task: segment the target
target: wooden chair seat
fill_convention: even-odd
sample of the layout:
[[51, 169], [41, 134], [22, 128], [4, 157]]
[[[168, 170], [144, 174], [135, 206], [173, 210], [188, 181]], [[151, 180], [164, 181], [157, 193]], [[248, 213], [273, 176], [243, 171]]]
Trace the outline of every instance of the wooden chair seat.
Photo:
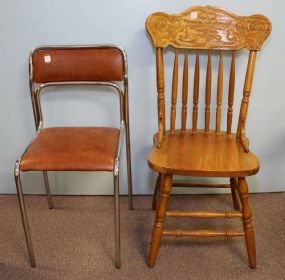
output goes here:
[[[148, 159], [149, 167], [158, 172], [177, 175], [200, 176], [226, 177], [233, 176], [248, 176], [257, 173], [259, 168], [259, 161], [255, 155], [251, 152], [245, 153], [240, 142], [236, 138], [235, 134], [220, 133], [216, 134], [214, 130], [207, 133], [202, 130], [198, 130], [194, 132], [188, 130], [184, 133], [179, 130], [175, 130], [174, 134], [167, 130], [161, 149], [156, 147], [150, 152]], [[158, 133], [154, 137], [155, 142], [157, 142]]]
[[116, 151], [118, 144], [120, 130], [116, 128], [100, 127], [53, 127], [44, 129], [40, 132], [24, 154], [21, 161], [20, 166], [21, 171], [40, 171], [42, 170], [51, 171], [113, 171]]

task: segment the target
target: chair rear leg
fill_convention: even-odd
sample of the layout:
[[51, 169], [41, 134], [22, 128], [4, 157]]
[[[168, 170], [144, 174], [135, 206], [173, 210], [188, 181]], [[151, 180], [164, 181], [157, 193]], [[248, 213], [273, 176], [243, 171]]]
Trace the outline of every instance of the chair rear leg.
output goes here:
[[155, 188], [155, 189], [152, 202], [152, 210], [156, 210], [157, 207], [160, 189], [161, 177], [161, 173], [159, 173], [157, 177]]
[[242, 177], [238, 179], [238, 188], [242, 205], [243, 224], [245, 233], [245, 238], [249, 262], [251, 268], [256, 268], [256, 258], [255, 239], [254, 230], [252, 220], [252, 214], [249, 203], [248, 194], [248, 186], [245, 178], [243, 177]]
[[162, 182], [161, 187], [162, 188], [161, 193], [160, 201], [158, 207], [156, 211], [156, 216], [155, 223], [153, 229], [151, 242], [150, 251], [148, 259], [148, 266], [150, 267], [154, 267], [160, 245], [160, 243], [163, 231], [166, 213], [169, 197], [172, 187], [172, 175], [165, 175]]
[[241, 205], [239, 197], [237, 191], [238, 188], [236, 178], [232, 177], [230, 179], [231, 190], [232, 198], [233, 202], [234, 210], [240, 210], [241, 212]]
[[53, 204], [51, 195], [50, 191], [48, 178], [47, 171], [43, 171], [44, 182], [47, 196], [47, 200], [49, 208], [49, 209], [53, 209]]
[[119, 191], [119, 172], [115, 173], [114, 174], [114, 207], [115, 227], [115, 266], [116, 268], [120, 268], [121, 266], [120, 237], [120, 210]]
[[26, 211], [24, 201], [22, 189], [20, 178], [20, 173], [18, 164], [17, 162], [14, 172], [16, 185], [17, 191], [22, 220], [25, 234], [26, 242], [30, 260], [30, 263], [32, 267], [35, 267], [36, 265], [34, 253], [32, 243], [30, 232], [28, 222]]
[[129, 210], [133, 210], [133, 200], [132, 183], [132, 177], [131, 162], [130, 141], [129, 122], [128, 124], [129, 120], [127, 120], [126, 125], [126, 146], [127, 164], [128, 184], [128, 200]]

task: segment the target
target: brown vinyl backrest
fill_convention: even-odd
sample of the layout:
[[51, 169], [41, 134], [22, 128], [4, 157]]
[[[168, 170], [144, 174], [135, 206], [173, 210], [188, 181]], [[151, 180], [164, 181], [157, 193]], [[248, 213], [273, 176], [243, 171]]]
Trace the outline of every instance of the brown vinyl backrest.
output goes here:
[[85, 47], [47, 47], [39, 48], [33, 51], [30, 58], [31, 81], [37, 83], [83, 81], [120, 81], [124, 80], [125, 71], [124, 56], [123, 52], [118, 48], [114, 47], [94, 46], [87, 46]]
[[52, 86], [68, 86], [89, 85], [109, 87], [113, 88], [119, 93], [120, 105], [120, 113], [121, 121], [126, 119], [128, 112], [128, 106], [127, 102], [128, 97], [127, 56], [124, 50], [118, 46], [112, 45], [86, 45], [84, 46], [42, 46], [35, 49], [30, 53], [29, 60], [29, 70], [30, 88], [36, 127], [38, 129], [43, 123], [43, 118], [41, 106], [41, 100], [40, 96], [44, 88]]
[[[205, 89], [204, 109], [205, 123], [203, 129], [207, 132], [209, 131], [212, 91], [212, 56], [213, 50], [219, 54], [218, 76], [217, 79], [215, 132], [219, 133], [221, 130], [221, 122], [223, 95], [224, 65], [224, 51], [231, 51], [231, 62], [229, 78], [227, 122], [227, 133], [231, 133], [232, 120], [235, 83], [235, 77], [236, 51], [240, 49], [245, 48], [249, 50], [249, 55], [238, 124], [237, 133], [237, 138], [241, 140], [244, 148], [247, 152], [245, 133], [245, 125], [252, 82], [255, 63], [256, 53], [261, 47], [264, 42], [271, 32], [271, 23], [264, 15], [255, 15], [244, 17], [238, 16], [220, 8], [208, 6], [203, 7], [197, 6], [189, 9], [179, 14], [168, 14], [159, 12], [151, 14], [146, 21], [146, 28], [156, 49], [157, 86], [158, 96], [158, 117], [159, 133], [157, 146], [160, 147], [166, 130], [165, 113], [165, 105], [164, 56], [164, 48], [170, 46], [175, 49], [175, 54], [173, 66], [173, 72], [171, 96], [170, 125], [170, 132], [176, 131], [176, 116], [177, 92], [179, 88], [179, 80], [180, 78], [182, 91], [181, 122], [181, 132], [186, 132], [188, 94], [189, 82], [189, 67], [188, 56], [191, 51], [195, 54], [193, 89], [192, 132], [197, 130], [198, 109], [200, 92], [199, 88], [200, 80], [200, 56], [202, 52], [206, 53], [207, 57]], [[184, 54], [183, 71], [181, 78], [179, 74], [179, 53], [182, 48]]]

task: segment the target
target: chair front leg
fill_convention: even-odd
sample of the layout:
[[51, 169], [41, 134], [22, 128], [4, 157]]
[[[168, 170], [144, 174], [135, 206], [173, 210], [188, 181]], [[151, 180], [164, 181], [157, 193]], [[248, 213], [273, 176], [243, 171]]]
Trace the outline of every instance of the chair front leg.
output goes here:
[[148, 265], [149, 267], [153, 267], [155, 263], [160, 245], [161, 237], [162, 237], [165, 219], [166, 213], [169, 197], [172, 187], [172, 175], [165, 175], [163, 179], [163, 181], [161, 185], [161, 192], [160, 201], [158, 207], [156, 211], [156, 216], [155, 223], [153, 229], [151, 242], [150, 251], [148, 259]]
[[114, 210], [115, 230], [115, 264], [116, 268], [120, 268], [121, 266], [121, 262], [120, 235], [120, 210], [119, 191], [119, 171], [115, 171], [114, 174]]
[[241, 204], [238, 193], [238, 186], [236, 178], [232, 177], [231, 176], [230, 181], [231, 190], [232, 198], [233, 202], [234, 210], [238, 210], [241, 211]]
[[152, 202], [152, 210], [156, 210], [157, 208], [159, 196], [160, 191], [161, 177], [161, 173], [159, 173], [157, 177], [155, 188], [155, 189]]
[[35, 267], [36, 265], [34, 253], [32, 243], [27, 216], [25, 206], [22, 189], [20, 177], [19, 163], [17, 161], [16, 166], [14, 172], [17, 191], [22, 220], [23, 225], [25, 234], [26, 242], [30, 260], [31, 267]]
[[247, 250], [250, 266], [252, 268], [256, 268], [256, 258], [255, 239], [254, 230], [252, 220], [252, 214], [249, 203], [248, 194], [248, 186], [245, 178], [243, 177], [242, 177], [238, 179], [238, 188], [242, 205], [243, 227], [244, 225], [245, 238]]
[[129, 210], [133, 210], [133, 200], [132, 183], [132, 179], [131, 160], [131, 154], [130, 141], [129, 122], [128, 116], [127, 115], [126, 127], [126, 131], [125, 129], [126, 135], [126, 147], [127, 165], [128, 184], [128, 202]]

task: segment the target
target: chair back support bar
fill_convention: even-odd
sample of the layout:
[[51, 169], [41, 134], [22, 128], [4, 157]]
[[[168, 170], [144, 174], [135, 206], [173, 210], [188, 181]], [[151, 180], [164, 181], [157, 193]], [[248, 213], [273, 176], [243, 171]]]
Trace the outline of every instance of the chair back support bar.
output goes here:
[[166, 130], [165, 123], [165, 90], [163, 56], [163, 52], [164, 48], [171, 46], [175, 48], [175, 54], [173, 70], [171, 103], [170, 124], [170, 130], [173, 134], [175, 130], [176, 114], [177, 94], [179, 86], [179, 49], [184, 49], [184, 56], [182, 82], [181, 132], [185, 132], [187, 127], [187, 113], [189, 73], [189, 66], [188, 57], [192, 48], [196, 57], [194, 68], [193, 91], [192, 131], [198, 130], [198, 113], [200, 78], [200, 56], [202, 51], [207, 53], [208, 58], [206, 70], [205, 103], [205, 120], [203, 128], [205, 132], [209, 132], [210, 126], [212, 88], [212, 49], [219, 53], [219, 60], [217, 80], [215, 132], [220, 134], [221, 130], [224, 78], [224, 52], [231, 51], [231, 60], [229, 74], [229, 86], [228, 90], [226, 132], [231, 135], [232, 129], [233, 110], [235, 83], [236, 51], [242, 48], [249, 49], [249, 57], [244, 86], [237, 131], [237, 138], [240, 140], [245, 151], [248, 151], [247, 142], [245, 135], [245, 126], [248, 107], [249, 99], [253, 77], [256, 51], [259, 50], [271, 31], [271, 24], [269, 20], [262, 15], [254, 15], [246, 17], [239, 17], [223, 9], [207, 6], [205, 7], [193, 7], [180, 14], [176, 14], [155, 13], [149, 16], [146, 22], [146, 27], [152, 40], [153, 44], [156, 48], [157, 70], [158, 112], [159, 133], [157, 146], [160, 147]]
[[[41, 107], [40, 96], [43, 89], [50, 86], [90, 85], [109, 87], [113, 88], [118, 92], [120, 100], [120, 110], [121, 122], [124, 121], [126, 123], [128, 116], [128, 104], [124, 104], [128, 101], [127, 65], [126, 54], [121, 48], [111, 45], [89, 45], [84, 46], [45, 46], [34, 49], [31, 53], [29, 59], [30, 81], [30, 85], [35, 121], [37, 129], [42, 125], [43, 119]], [[123, 87], [118, 86], [116, 82], [123, 82]]]

